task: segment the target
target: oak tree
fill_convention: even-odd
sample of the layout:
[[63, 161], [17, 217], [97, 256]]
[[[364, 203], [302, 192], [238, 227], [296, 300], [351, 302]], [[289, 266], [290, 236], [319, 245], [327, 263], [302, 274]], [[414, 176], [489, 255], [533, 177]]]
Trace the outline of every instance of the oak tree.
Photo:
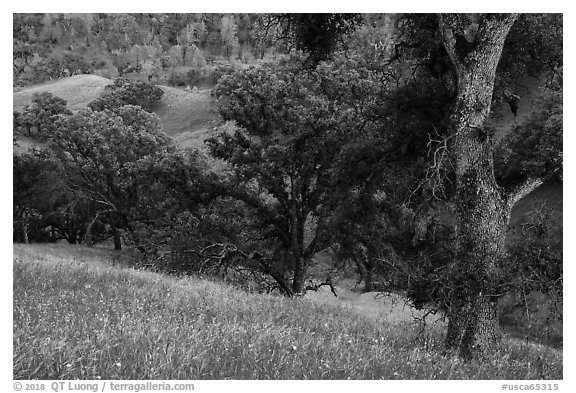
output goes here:
[[[102, 218], [107, 219], [115, 235], [115, 248], [121, 248], [120, 239], [117, 229], [126, 229], [133, 233], [132, 225], [137, 216], [136, 212], [141, 195], [146, 192], [146, 184], [142, 183], [137, 163], [149, 156], [162, 153], [168, 148], [169, 138], [161, 131], [158, 117], [135, 106], [125, 105], [115, 110], [93, 111], [88, 108], [82, 109], [70, 116], [60, 118], [57, 125], [57, 130], [51, 138], [51, 145], [62, 165], [65, 175], [67, 184], [71, 191], [86, 198], [98, 207], [91, 224]], [[90, 226], [87, 241], [90, 242]], [[133, 240], [138, 243], [136, 236]]]
[[220, 112], [225, 119], [234, 121], [224, 132], [208, 141], [213, 155], [229, 164], [230, 174], [227, 180], [219, 186], [223, 195], [242, 201], [258, 219], [264, 239], [268, 239], [270, 250], [260, 261], [265, 270], [278, 281], [284, 293], [289, 296], [305, 292], [309, 268], [316, 253], [333, 243], [328, 225], [332, 192], [338, 177], [338, 167], [348, 145], [360, 132], [371, 133], [377, 120], [362, 117], [362, 109], [369, 111], [372, 95], [365, 89], [364, 101], [353, 102], [348, 99], [352, 94], [360, 94], [365, 78], [352, 69], [342, 70], [328, 63], [313, 71], [301, 69], [302, 57], [276, 66], [268, 66], [239, 71], [232, 75], [222, 77], [214, 92], [219, 101]]

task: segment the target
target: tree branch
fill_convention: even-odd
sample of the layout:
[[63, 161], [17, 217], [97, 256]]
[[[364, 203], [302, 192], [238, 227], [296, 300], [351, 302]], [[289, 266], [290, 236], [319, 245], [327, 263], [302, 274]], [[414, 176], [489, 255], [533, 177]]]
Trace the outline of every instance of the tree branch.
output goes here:
[[316, 284], [317, 283], [310, 283], [312, 284], [306, 286], [305, 291], [311, 290], [317, 292], [320, 287], [325, 286], [329, 286], [331, 291], [334, 295], [336, 297], [338, 296], [336, 292], [336, 290], [330, 278], [329, 278], [324, 282], [320, 283]]
[[543, 184], [543, 179], [539, 178], [529, 178], [522, 184], [512, 190], [508, 194], [506, 200], [508, 208], [510, 209], [522, 198], [530, 193]]

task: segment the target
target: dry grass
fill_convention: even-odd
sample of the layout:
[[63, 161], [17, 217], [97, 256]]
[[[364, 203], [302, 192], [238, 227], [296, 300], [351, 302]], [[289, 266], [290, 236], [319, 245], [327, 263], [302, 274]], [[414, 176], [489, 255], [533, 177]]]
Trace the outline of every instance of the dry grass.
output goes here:
[[[418, 337], [419, 329], [402, 318], [398, 309], [391, 321], [364, 315], [367, 309], [355, 308], [345, 304], [326, 304], [308, 299], [288, 299], [242, 292], [230, 287], [190, 277], [176, 278], [120, 267], [117, 254], [101, 249], [88, 249], [83, 247], [14, 245], [14, 350], [13, 371], [15, 379], [395, 379], [562, 379], [562, 351], [506, 338], [501, 351], [485, 361], [465, 363], [459, 359], [442, 356], [442, 335], [434, 329]], [[371, 300], [361, 299], [369, 309]]]

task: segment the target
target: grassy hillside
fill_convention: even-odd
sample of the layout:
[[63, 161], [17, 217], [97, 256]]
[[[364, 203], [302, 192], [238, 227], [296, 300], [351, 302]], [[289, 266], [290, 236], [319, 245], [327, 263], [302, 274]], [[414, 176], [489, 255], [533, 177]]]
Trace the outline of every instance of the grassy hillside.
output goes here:
[[20, 111], [24, 106], [30, 104], [34, 93], [48, 92], [66, 100], [70, 110], [75, 110], [84, 107], [100, 95], [104, 90], [105, 86], [112, 84], [111, 80], [95, 75], [79, 75], [66, 78], [63, 78], [47, 83], [41, 85], [23, 88], [13, 93], [13, 111]]
[[[199, 146], [204, 138], [210, 134], [211, 123], [218, 118], [212, 106], [208, 90], [202, 90], [186, 91], [164, 86], [160, 86], [165, 93], [156, 106], [155, 112], [160, 118], [164, 132], [173, 137], [176, 145], [182, 147]], [[111, 84], [111, 80], [95, 75], [79, 75], [36, 86], [28, 87], [13, 93], [13, 110], [18, 111], [31, 102], [34, 93], [47, 92], [67, 100], [69, 109], [74, 110], [84, 107], [99, 96], [104, 90], [105, 86]], [[20, 137], [18, 142], [23, 146], [31, 146], [34, 142]]]
[[173, 138], [176, 145], [183, 147], [196, 147], [200, 145], [203, 139], [210, 135], [211, 131], [211, 124], [219, 118], [214, 108], [210, 95], [210, 90], [195, 90], [189, 91], [163, 86], [159, 87], [165, 92], [162, 98], [153, 110], [160, 117], [164, 131]]
[[317, 298], [287, 299], [266, 295], [248, 294], [223, 285], [190, 277], [176, 278], [121, 267], [118, 255], [101, 249], [50, 245], [14, 245], [14, 348], [13, 373], [15, 379], [363, 379], [562, 379], [562, 351], [506, 337], [501, 351], [483, 363], [465, 363], [458, 359], [442, 356], [442, 326], [434, 325], [419, 336], [420, 328], [412, 324], [411, 311], [382, 299], [381, 315], [374, 317], [369, 310], [332, 301], [328, 304]]

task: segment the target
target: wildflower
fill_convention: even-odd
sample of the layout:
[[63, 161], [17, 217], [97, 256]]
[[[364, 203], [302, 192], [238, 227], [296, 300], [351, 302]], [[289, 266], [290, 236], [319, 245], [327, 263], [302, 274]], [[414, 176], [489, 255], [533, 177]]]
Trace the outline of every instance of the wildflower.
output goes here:
[[68, 368], [71, 368], [72, 366], [72, 365], [68, 363], [67, 365], [66, 363], [66, 367]]
[[121, 363], [119, 362], [117, 362], [116, 365], [117, 367], [121, 367]]

